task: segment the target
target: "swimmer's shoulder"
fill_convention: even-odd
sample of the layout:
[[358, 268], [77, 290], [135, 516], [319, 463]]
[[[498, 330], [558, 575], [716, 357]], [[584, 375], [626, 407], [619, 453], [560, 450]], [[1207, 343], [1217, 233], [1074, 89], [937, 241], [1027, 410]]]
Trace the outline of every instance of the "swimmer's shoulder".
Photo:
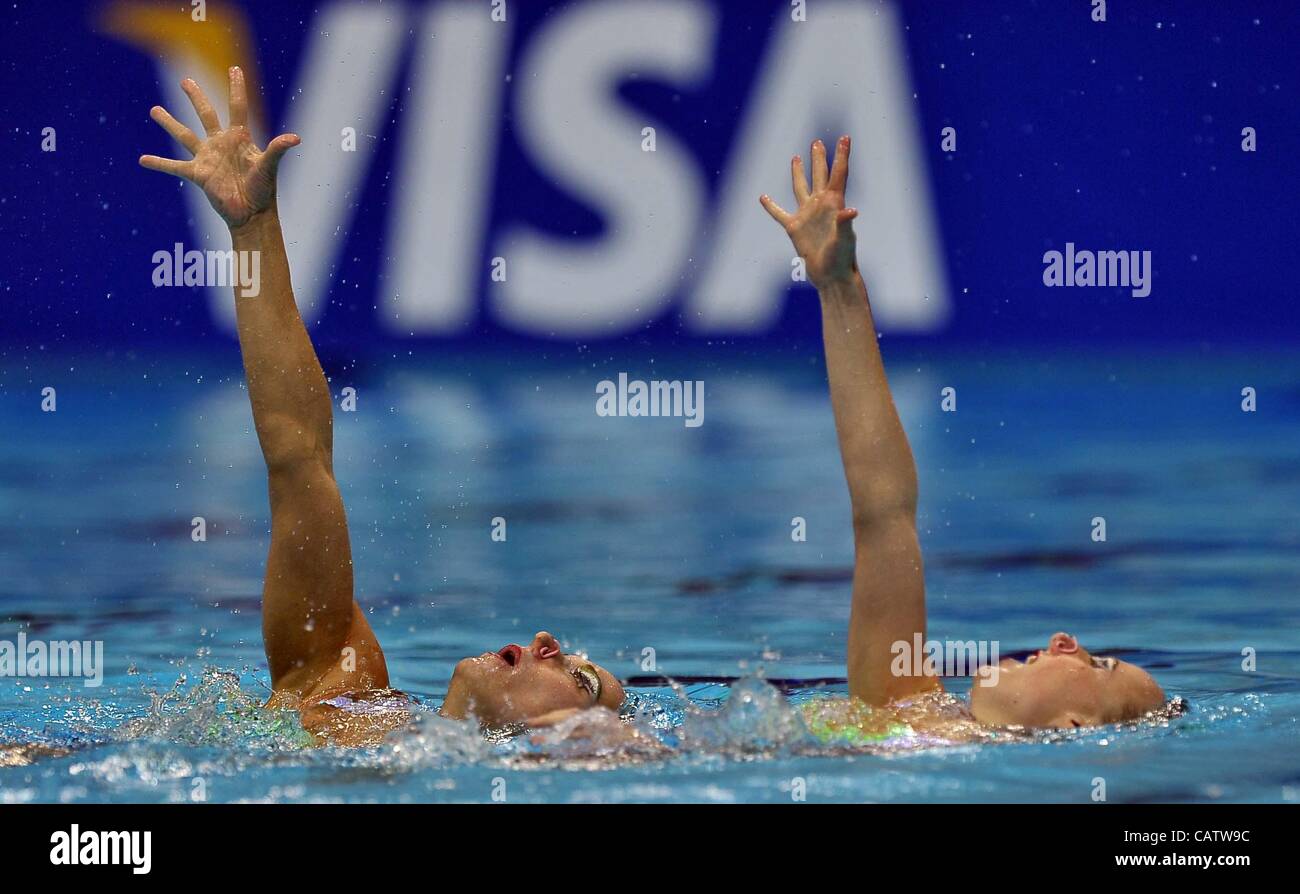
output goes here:
[[970, 715], [961, 698], [938, 689], [881, 705], [869, 705], [859, 699], [846, 696], [820, 696], [799, 705], [805, 724], [814, 738], [826, 745], [861, 746], [907, 746], [961, 744], [984, 740], [987, 730]]
[[300, 701], [296, 706], [302, 727], [313, 736], [316, 744], [326, 746], [361, 747], [380, 744], [390, 732], [405, 726], [411, 721], [413, 706], [411, 698], [400, 690], [386, 689], [366, 690], [324, 694]]

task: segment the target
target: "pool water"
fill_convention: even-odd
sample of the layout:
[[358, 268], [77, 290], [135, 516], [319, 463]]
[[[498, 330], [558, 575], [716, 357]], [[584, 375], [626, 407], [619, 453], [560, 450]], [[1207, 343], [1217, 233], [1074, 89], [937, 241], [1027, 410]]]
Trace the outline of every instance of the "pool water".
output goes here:
[[[326, 358], [334, 389], [357, 387], [357, 412], [336, 412], [335, 468], [349, 513], [359, 598], [384, 646], [394, 685], [436, 707], [457, 659], [546, 630], [631, 679], [645, 729], [680, 749], [661, 757], [580, 753], [560, 742], [487, 742], [465, 727], [427, 715], [377, 749], [305, 749], [292, 718], [259, 710], [268, 688], [259, 627], [259, 590], [269, 531], [265, 479], [233, 345], [229, 355], [0, 358], [0, 640], [103, 640], [103, 686], [65, 678], [0, 678], [0, 741], [65, 746], [70, 753], [0, 770], [0, 801], [490, 801], [748, 801], [1091, 801], [1103, 779], [1107, 801], [1300, 801], [1300, 361], [1294, 353], [1251, 350], [980, 351], [885, 345], [892, 383], [918, 462], [932, 638], [998, 641], [1003, 654], [1042, 647], [1058, 628], [1146, 667], [1192, 711], [1168, 723], [1040, 737], [1014, 744], [844, 750], [812, 742], [791, 702], [842, 691], [851, 545], [848, 504], [817, 345], [755, 356], [735, 347], [611, 359], [598, 348], [450, 356]], [[705, 423], [596, 416], [595, 383], [625, 371], [630, 377], [705, 381]], [[57, 388], [57, 411], [40, 412], [41, 388]], [[941, 412], [939, 392], [956, 388], [957, 412]], [[1244, 386], [1258, 391], [1258, 411], [1241, 411]], [[1091, 540], [1094, 517], [1106, 518], [1107, 541]], [[193, 518], [206, 520], [207, 541], [191, 539]], [[791, 539], [793, 518], [806, 520], [806, 542]], [[495, 517], [506, 519], [506, 542], [491, 539]]]

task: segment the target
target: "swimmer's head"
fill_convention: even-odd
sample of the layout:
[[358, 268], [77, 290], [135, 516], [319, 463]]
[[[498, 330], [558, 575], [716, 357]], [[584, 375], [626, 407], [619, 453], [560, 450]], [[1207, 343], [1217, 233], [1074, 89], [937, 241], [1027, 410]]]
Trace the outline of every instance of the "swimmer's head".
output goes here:
[[497, 651], [460, 661], [455, 668], [442, 709], [444, 715], [459, 719], [472, 715], [484, 726], [503, 726], [522, 723], [560, 711], [601, 706], [617, 711], [625, 698], [623, 688], [612, 674], [578, 654], [565, 654], [551, 633], [537, 632], [529, 646], [508, 645]]
[[1142, 669], [1116, 658], [1093, 656], [1068, 634], [1056, 633], [1050, 639], [1048, 648], [1028, 657], [1024, 663], [1004, 658], [995, 674], [975, 681], [971, 691], [971, 711], [979, 722], [1002, 726], [1016, 725], [1033, 728], [1066, 728], [1103, 725], [1133, 719], [1165, 705], [1165, 695], [1154, 679]]

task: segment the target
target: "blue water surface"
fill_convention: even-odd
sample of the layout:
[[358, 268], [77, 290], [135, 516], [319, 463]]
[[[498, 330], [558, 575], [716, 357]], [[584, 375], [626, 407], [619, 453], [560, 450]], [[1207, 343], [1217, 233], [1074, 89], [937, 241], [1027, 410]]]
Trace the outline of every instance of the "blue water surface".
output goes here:
[[[197, 358], [138, 354], [0, 359], [0, 638], [103, 640], [107, 670], [98, 689], [72, 679], [0, 678], [0, 741], [65, 746], [70, 753], [0, 770], [0, 801], [189, 801], [349, 801], [560, 801], [862, 801], [1092, 801], [1103, 779], [1107, 801], [1300, 800], [1300, 361], [1293, 352], [1212, 349], [998, 350], [888, 347], [890, 378], [919, 466], [931, 637], [998, 641], [1003, 652], [1042, 647], [1056, 629], [1145, 666], [1193, 710], [1168, 724], [1091, 731], [1019, 743], [851, 752], [814, 748], [785, 696], [758, 681], [843, 678], [851, 554], [849, 510], [820, 356], [814, 349], [752, 356], [737, 348], [632, 357], [589, 348], [466, 356], [324, 357], [333, 390], [357, 388], [357, 412], [336, 412], [335, 466], [350, 518], [358, 597], [385, 649], [394, 684], [436, 707], [457, 659], [547, 630], [625, 678], [647, 678], [636, 695], [664, 740], [692, 743], [669, 757], [630, 761], [492, 742], [431, 716], [382, 747], [351, 751], [303, 748], [292, 721], [256, 709], [269, 690], [259, 627], [259, 595], [269, 529], [264, 472], [235, 355]], [[597, 416], [595, 383], [618, 376], [705, 381], [704, 423]], [[653, 676], [743, 681], [656, 686]], [[940, 411], [940, 389], [956, 388], [957, 412]], [[41, 388], [56, 388], [57, 411], [41, 412]], [[1257, 389], [1258, 411], [1242, 412], [1242, 388]], [[494, 517], [506, 519], [506, 542], [490, 539]], [[191, 539], [193, 518], [206, 519], [206, 542]], [[791, 539], [794, 518], [806, 519], [807, 541]], [[1096, 517], [1106, 519], [1106, 542], [1091, 539]], [[795, 702], [814, 694], [792, 683]]]

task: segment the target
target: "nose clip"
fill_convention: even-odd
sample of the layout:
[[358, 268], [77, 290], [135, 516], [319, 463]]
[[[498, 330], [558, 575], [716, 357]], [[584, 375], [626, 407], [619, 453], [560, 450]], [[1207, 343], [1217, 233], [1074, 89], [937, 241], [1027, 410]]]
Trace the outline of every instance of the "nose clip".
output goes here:
[[1058, 633], [1053, 636], [1049, 645], [1049, 651], [1053, 653], [1070, 654], [1077, 652], [1079, 647], [1076, 638], [1066, 633]]
[[545, 632], [541, 632], [537, 636], [538, 643], [536, 653], [537, 657], [541, 660], [546, 660], [560, 655], [561, 651], [554, 637]]

